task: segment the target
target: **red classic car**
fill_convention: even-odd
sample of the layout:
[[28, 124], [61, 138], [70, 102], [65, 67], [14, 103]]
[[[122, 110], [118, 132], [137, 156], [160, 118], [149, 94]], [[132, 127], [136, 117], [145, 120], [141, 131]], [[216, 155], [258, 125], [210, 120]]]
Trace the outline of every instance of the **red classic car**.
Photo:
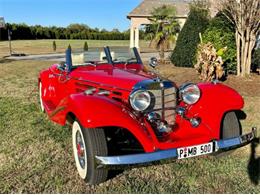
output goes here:
[[257, 136], [255, 127], [250, 133], [242, 135], [242, 130], [239, 120], [246, 118], [242, 110], [244, 103], [243, 98], [234, 90], [229, 87], [217, 82], [196, 84], [188, 83], [178, 86], [173, 82], [160, 76], [156, 72], [157, 58], [151, 58], [149, 65], [156, 69], [149, 71], [144, 67], [137, 49], [135, 47], [131, 52], [131, 56], [110, 52], [109, 47], [105, 47], [98, 60], [86, 60], [86, 55], [72, 55], [70, 48], [66, 52], [66, 62], [53, 65], [49, 68], [40, 72], [39, 77], [39, 92], [41, 109], [46, 112], [51, 120], [61, 125], [70, 124], [72, 128], [72, 146], [77, 169], [81, 178], [91, 184], [103, 183], [107, 178], [109, 169], [122, 169], [127, 166], [143, 165], [175, 159], [180, 159], [228, 151], [248, 144]]

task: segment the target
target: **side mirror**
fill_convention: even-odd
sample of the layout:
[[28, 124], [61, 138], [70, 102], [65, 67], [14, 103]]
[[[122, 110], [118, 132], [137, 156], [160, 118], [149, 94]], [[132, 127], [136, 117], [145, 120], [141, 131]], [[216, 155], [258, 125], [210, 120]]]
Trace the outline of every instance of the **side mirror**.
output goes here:
[[59, 69], [60, 73], [67, 74], [69, 71], [69, 66], [64, 62], [60, 62], [62, 63], [58, 64], [57, 69], [58, 71]]
[[150, 57], [149, 64], [152, 68], [154, 68], [158, 66], [158, 61], [156, 57], [152, 57], [151, 59]]
[[62, 63], [58, 64], [57, 69], [62, 72], [65, 70], [65, 65], [66, 67], [65, 62], [60, 62]]

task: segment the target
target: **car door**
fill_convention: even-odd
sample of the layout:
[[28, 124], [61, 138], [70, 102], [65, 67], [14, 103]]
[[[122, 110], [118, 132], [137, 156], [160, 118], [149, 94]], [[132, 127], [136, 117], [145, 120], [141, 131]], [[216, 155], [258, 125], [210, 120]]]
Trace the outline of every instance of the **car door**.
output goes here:
[[66, 70], [65, 65], [58, 65], [53, 68], [51, 73], [49, 75], [48, 80], [49, 84], [48, 89], [50, 99], [51, 101], [49, 106], [52, 111], [54, 109], [61, 103], [59, 102], [67, 96], [67, 84], [70, 79], [69, 74], [70, 73]]

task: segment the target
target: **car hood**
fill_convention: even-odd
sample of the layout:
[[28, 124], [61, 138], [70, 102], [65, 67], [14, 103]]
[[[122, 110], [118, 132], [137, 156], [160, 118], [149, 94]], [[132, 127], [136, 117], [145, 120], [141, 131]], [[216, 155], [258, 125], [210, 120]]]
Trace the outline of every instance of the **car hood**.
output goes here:
[[85, 67], [80, 67], [72, 71], [71, 75], [74, 79], [87, 81], [94, 82], [106, 85], [111, 85], [109, 86], [124, 89], [131, 91], [132, 90], [134, 85], [141, 81], [153, 78], [152, 76], [142, 71], [128, 70], [116, 68], [107, 68], [101, 69]]

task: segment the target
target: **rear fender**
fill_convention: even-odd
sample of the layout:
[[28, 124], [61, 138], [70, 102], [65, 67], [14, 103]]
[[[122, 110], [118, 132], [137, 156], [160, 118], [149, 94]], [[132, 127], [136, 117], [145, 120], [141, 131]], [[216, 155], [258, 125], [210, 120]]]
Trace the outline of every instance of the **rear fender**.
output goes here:
[[197, 116], [202, 119], [202, 123], [212, 130], [212, 134], [214, 138], [219, 139], [222, 119], [225, 113], [229, 111], [237, 110], [241, 110], [244, 105], [244, 101], [240, 94], [233, 89], [229, 87], [222, 84], [202, 83], [198, 85], [201, 91], [201, 97], [199, 101], [195, 104], [189, 107], [188, 110], [189, 117]]
[[65, 98], [57, 108], [58, 110], [60, 107], [60, 111], [51, 119], [65, 126], [66, 118], [68, 113], [73, 113], [85, 128], [89, 128], [108, 127], [112, 126], [115, 127], [120, 127], [126, 129], [132, 133], [132, 134], [139, 142], [143, 147], [146, 152], [150, 152], [154, 151], [154, 146], [153, 141], [150, 137], [148, 132], [144, 125], [140, 124], [139, 121], [134, 114], [133, 114], [124, 106], [120, 103], [116, 101], [110, 99], [104, 96], [92, 95], [86, 95], [82, 93], [72, 95], [67, 98]]

